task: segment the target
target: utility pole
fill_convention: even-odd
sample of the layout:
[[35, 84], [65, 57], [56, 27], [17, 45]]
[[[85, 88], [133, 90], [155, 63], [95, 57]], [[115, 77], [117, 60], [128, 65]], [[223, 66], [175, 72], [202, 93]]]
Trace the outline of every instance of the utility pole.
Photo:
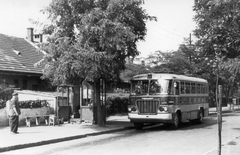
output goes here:
[[217, 110], [218, 108], [217, 112], [217, 116], [218, 128], [218, 155], [221, 155], [221, 142], [222, 144], [221, 140], [222, 142], [221, 138], [222, 124], [222, 85], [218, 85], [218, 95]]
[[191, 34], [190, 32], [189, 41], [189, 61], [191, 65], [192, 59], [192, 47], [191, 49], [192, 45]]
[[189, 42], [191, 47], [192, 42], [191, 38], [191, 34], [190, 32], [190, 37]]

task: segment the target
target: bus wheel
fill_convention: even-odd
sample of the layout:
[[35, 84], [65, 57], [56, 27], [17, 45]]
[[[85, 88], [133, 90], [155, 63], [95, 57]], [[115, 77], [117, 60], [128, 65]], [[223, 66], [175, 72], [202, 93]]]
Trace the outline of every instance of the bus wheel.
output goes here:
[[201, 108], [198, 113], [198, 119], [196, 120], [198, 124], [201, 124], [203, 121], [203, 109]]
[[134, 126], [136, 130], [142, 130], [143, 126], [143, 123], [134, 123]]
[[180, 127], [181, 119], [180, 112], [178, 112], [173, 115], [173, 119], [172, 128], [175, 129], [179, 128]]

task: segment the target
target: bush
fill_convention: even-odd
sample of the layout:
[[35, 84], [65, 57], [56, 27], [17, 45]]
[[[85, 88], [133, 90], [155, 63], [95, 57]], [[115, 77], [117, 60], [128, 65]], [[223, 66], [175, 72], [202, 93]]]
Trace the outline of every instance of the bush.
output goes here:
[[[49, 107], [49, 103], [45, 100], [30, 100], [26, 101], [19, 101], [19, 105], [20, 109], [34, 108]], [[2, 100], [0, 100], [0, 109], [2, 109], [6, 107], [6, 101]]]
[[129, 103], [129, 99], [126, 97], [107, 97], [106, 103], [106, 107], [107, 113], [108, 116], [118, 114], [126, 114], [128, 111], [127, 106], [128, 108]]
[[19, 106], [21, 109], [34, 108], [49, 107], [49, 103], [45, 100], [30, 100], [26, 101], [19, 101]]

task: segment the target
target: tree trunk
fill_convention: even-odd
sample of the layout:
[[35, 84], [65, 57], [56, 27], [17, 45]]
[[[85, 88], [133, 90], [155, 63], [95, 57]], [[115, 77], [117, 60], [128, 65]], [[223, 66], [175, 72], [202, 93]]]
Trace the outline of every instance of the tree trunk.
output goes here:
[[95, 120], [99, 127], [100, 125], [101, 127], [105, 126], [105, 124], [103, 112], [103, 106], [100, 99], [100, 81], [99, 79], [95, 81], [95, 86], [94, 84], [95, 89], [94, 87], [95, 92], [94, 92], [96, 107], [97, 108], [95, 116], [97, 116], [97, 120]]
[[72, 106], [73, 110], [72, 113], [76, 113], [75, 114], [77, 118], [79, 114], [80, 104], [80, 86], [75, 86], [77, 87], [73, 87], [73, 108]]

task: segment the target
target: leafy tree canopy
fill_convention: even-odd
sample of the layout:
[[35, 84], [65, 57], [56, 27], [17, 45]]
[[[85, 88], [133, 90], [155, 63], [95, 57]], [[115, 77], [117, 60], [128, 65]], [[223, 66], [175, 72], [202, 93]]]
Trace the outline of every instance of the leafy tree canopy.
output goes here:
[[152, 68], [148, 66], [148, 67], [144, 65], [135, 64], [131, 63], [127, 64], [126, 63], [126, 68], [120, 75], [121, 79], [125, 80], [123, 81], [128, 81], [135, 75], [139, 74], [143, 74], [152, 72], [151, 69]]
[[239, 79], [238, 77], [240, 70], [239, 71], [240, 66], [239, 62], [240, 54], [240, 34], [239, 36], [240, 29], [239, 24], [240, 26], [240, 1], [236, 0], [195, 0], [194, 10], [196, 14], [194, 18], [198, 26], [195, 31], [195, 35], [197, 36], [199, 40], [196, 44], [196, 50], [198, 54], [202, 59], [203, 71], [205, 67], [205, 75], [207, 72], [211, 81], [212, 74], [219, 78], [221, 84], [225, 84], [225, 88], [229, 89], [233, 89]]
[[125, 59], [130, 56], [134, 57], [139, 54], [136, 47], [136, 41], [143, 40], [146, 33], [146, 26], [145, 22], [148, 20], [155, 20], [155, 17], [149, 16], [141, 6], [144, 2], [143, 0], [61, 0], [53, 0], [52, 3], [42, 12], [48, 14], [49, 24], [44, 24], [43, 32], [50, 35], [48, 39], [48, 43], [43, 45], [41, 49], [48, 53], [44, 60], [45, 63], [44, 78], [50, 78], [53, 84], [66, 83], [76, 84], [86, 79], [96, 79], [101, 77], [113, 80], [118, 77], [120, 72], [125, 68]]
[[163, 72], [181, 74], [189, 74], [193, 72], [193, 69], [188, 60], [188, 56], [183, 52], [180, 50], [172, 52], [165, 52], [157, 51], [153, 54], [148, 56], [147, 60], [149, 61], [150, 65], [153, 65], [153, 69], [151, 69], [155, 72]]
[[194, 18], [198, 26], [195, 31], [195, 35], [200, 39], [198, 44], [201, 48], [205, 55], [210, 55], [217, 56], [215, 55], [225, 56], [229, 58], [234, 58], [240, 55], [240, 49], [240, 27], [239, 29], [240, 21], [240, 1], [236, 0], [195, 0], [194, 10], [196, 13], [195, 18]]

